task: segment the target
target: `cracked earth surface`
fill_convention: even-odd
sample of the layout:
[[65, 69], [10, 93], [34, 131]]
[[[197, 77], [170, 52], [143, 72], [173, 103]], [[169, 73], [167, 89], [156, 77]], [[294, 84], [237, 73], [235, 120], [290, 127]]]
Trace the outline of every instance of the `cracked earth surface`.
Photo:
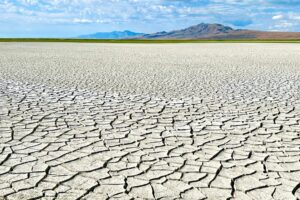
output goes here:
[[300, 197], [300, 46], [289, 44], [214, 44], [156, 45], [42, 44], [33, 44], [1, 43], [0, 51], [0, 199], [131, 199], [296, 199]]

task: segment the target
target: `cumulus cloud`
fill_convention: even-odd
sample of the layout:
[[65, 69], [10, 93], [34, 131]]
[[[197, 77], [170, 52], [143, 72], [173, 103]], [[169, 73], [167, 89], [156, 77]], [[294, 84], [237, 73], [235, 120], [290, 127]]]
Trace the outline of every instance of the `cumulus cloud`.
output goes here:
[[280, 30], [292, 27], [296, 24], [286, 21], [280, 21], [279, 23], [274, 26], [276, 28]]
[[73, 19], [73, 22], [76, 23], [93, 23], [93, 20], [87, 19], [80, 19], [77, 18]]
[[299, 19], [300, 21], [300, 14], [290, 13], [289, 12], [289, 16], [288, 14], [289, 19], [298, 21]]
[[278, 20], [283, 18], [283, 15], [281, 14], [277, 15], [275, 15], [271, 18], [274, 20]]
[[300, 0], [266, 0], [266, 2], [273, 4], [282, 5], [291, 6], [298, 5], [300, 4]]
[[141, 30], [153, 27], [151, 31], [160, 31], [162, 27], [175, 28], [182, 28], [189, 25], [203, 22], [222, 23], [237, 27], [244, 27], [256, 29], [265, 29], [279, 24], [282, 20], [286, 21], [285, 29], [287, 29], [289, 23], [294, 24], [288, 28], [297, 28], [298, 24], [294, 22], [300, 20], [300, 0], [259, 0], [255, 1], [251, 0], [50, 0], [0, 0], [0, 18], [1, 26], [9, 26], [9, 24], [23, 23], [29, 26], [38, 26], [38, 24], [57, 24], [57, 26], [61, 26], [65, 24], [71, 24], [78, 25], [83, 24], [93, 26], [97, 26], [97, 24], [109, 24], [113, 27], [120, 25], [127, 26], [130, 30], [130, 24], [133, 28], [138, 23]]

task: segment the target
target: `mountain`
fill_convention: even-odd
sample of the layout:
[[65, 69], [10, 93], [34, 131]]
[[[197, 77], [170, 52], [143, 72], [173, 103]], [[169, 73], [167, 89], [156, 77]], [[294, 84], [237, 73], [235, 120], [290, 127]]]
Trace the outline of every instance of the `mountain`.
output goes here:
[[121, 31], [105, 32], [98, 32], [93, 34], [87, 35], [82, 35], [77, 38], [86, 39], [123, 39], [136, 37], [144, 35], [144, 33], [139, 33], [133, 32], [126, 30], [125, 31]]
[[203, 23], [183, 29], [166, 32], [165, 31], [151, 34], [146, 34], [141, 36], [136, 37], [139, 39], [300, 39], [300, 32], [274, 32], [260, 31], [250, 30], [238, 29], [234, 29], [228, 26], [225, 26], [221, 24], [210, 24]]
[[200, 24], [183, 29], [169, 32], [160, 32], [152, 34], [146, 34], [141, 37], [145, 38], [154, 39], [160, 38], [158, 39], [178, 39], [195, 38], [210, 37], [213, 35], [227, 34], [235, 31], [230, 27], [221, 25], [222, 24], [206, 24], [202, 23]]
[[234, 29], [231, 27], [220, 24], [210, 24], [202, 23], [197, 25], [189, 27], [184, 29], [176, 30], [168, 32], [164, 31], [150, 34], [139, 33], [133, 32], [127, 30], [123, 31], [103, 32], [93, 33], [95, 34], [85, 35], [79, 36], [79, 38], [86, 39], [300, 39], [300, 32], [275, 32], [261, 31], [241, 29]]

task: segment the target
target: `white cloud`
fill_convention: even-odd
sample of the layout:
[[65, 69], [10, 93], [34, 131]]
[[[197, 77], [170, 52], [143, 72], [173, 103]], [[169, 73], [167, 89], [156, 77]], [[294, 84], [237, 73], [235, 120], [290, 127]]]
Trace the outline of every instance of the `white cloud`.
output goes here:
[[[115, 29], [122, 27], [139, 31], [149, 30], [154, 31], [169, 30], [176, 29], [203, 22], [212, 23], [221, 23], [232, 26], [234, 21], [249, 21], [254, 22], [246, 26], [247, 29], [253, 29], [262, 30], [270, 28], [275, 29], [283, 29], [300, 30], [300, 4], [295, 4], [296, 0], [287, 0], [283, 4], [284, 0], [259, 0], [255, 1], [251, 0], [0, 0], [0, 25], [14, 26], [17, 24], [22, 24], [29, 27], [38, 27], [46, 25], [53, 27], [63, 27], [67, 30], [71, 27], [85, 27], [105, 29], [108, 27]], [[275, 4], [271, 2], [281, 2]], [[68, 24], [68, 26], [63, 25]]]
[[80, 19], [77, 18], [73, 19], [73, 22], [76, 23], [93, 23], [93, 20], [87, 19]]
[[300, 14], [291, 13], [288, 15], [289, 19], [294, 20], [300, 20]]
[[[88, 24], [93, 23], [101, 23], [99, 24], [104, 23], [108, 23], [112, 22], [109, 20], [93, 19], [86, 19], [82, 18], [84, 19], [74, 18], [76, 19], [71, 20], [71, 22], [76, 23]], [[68, 22], [67, 20], [66, 22]]]
[[274, 20], [284, 19], [282, 18], [285, 17], [281, 14], [277, 15], [276, 15], [271, 18]]
[[276, 27], [274, 28], [281, 29], [287, 29], [292, 27], [296, 25], [295, 24], [291, 22], [287, 21], [281, 21], [273, 27]]

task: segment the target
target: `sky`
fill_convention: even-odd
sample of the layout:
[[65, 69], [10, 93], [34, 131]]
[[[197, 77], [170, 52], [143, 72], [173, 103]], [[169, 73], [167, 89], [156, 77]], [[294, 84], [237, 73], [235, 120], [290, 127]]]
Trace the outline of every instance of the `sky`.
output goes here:
[[130, 30], [135, 32], [150, 33], [161, 31], [166, 31], [175, 30], [202, 23], [218, 23], [230, 26], [239, 29], [247, 29], [277, 31], [300, 31], [300, 0], [0, 0], [0, 37], [76, 37], [80, 35], [98, 32], [104, 32]]

